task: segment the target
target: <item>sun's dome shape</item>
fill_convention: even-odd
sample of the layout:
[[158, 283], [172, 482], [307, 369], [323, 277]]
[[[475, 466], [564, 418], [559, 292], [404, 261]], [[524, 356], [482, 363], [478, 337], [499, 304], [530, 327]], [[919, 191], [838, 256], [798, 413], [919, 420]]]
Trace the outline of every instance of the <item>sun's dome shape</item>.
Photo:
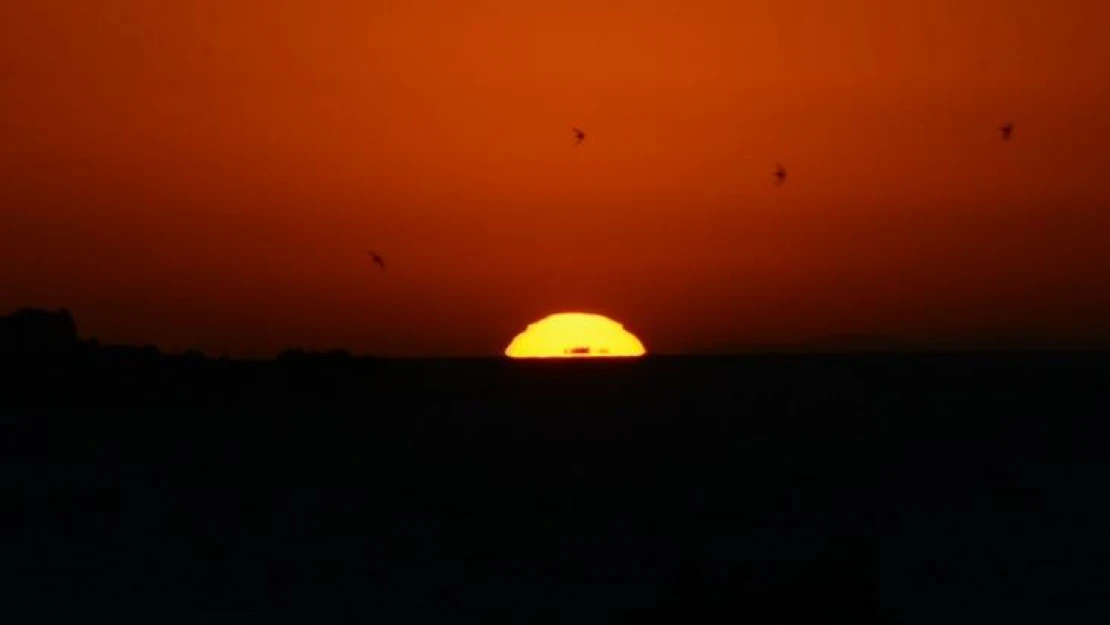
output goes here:
[[529, 325], [525, 331], [517, 335], [506, 349], [505, 354], [512, 358], [586, 358], [609, 357], [633, 357], [645, 355], [646, 350], [638, 338], [623, 328], [621, 324], [602, 315], [586, 313], [571, 312], [554, 314]]

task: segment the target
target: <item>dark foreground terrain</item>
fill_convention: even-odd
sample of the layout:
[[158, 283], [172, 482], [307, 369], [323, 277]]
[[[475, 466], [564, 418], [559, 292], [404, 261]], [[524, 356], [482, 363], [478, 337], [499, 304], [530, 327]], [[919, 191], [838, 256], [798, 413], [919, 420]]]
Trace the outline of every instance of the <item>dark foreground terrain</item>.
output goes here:
[[103, 346], [77, 340], [68, 317], [24, 312], [0, 324], [0, 493], [0, 623], [614, 623], [1110, 623], [1110, 455], [1110, 355], [1102, 353], [879, 354], [646, 359], [625, 362], [391, 361], [295, 353], [267, 362], [234, 361]]

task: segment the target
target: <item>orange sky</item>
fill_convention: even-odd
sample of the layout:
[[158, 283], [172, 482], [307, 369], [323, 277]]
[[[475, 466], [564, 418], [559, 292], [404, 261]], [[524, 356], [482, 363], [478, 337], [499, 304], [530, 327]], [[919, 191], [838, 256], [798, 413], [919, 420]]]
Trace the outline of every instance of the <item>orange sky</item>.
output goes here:
[[[1096, 0], [612, 1], [369, 0], [298, 2], [270, 0], [17, 0], [0, 6], [0, 312], [23, 306], [70, 307], [87, 337], [238, 355], [268, 355], [290, 345], [389, 355], [499, 354], [526, 324], [555, 311], [580, 310], [610, 315], [642, 338], [649, 351], [702, 351], [847, 333], [888, 334], [927, 340], [959, 336], [1030, 335], [1082, 341], [1110, 338], [1110, 3]], [[377, 274], [364, 254], [369, 247], [383, 253], [390, 270]], [[780, 189], [770, 177], [777, 160], [786, 164], [792, 178]], [[1001, 143], [996, 126], [1015, 120], [1014, 142]], [[586, 129], [586, 143], [574, 148], [571, 125]]]

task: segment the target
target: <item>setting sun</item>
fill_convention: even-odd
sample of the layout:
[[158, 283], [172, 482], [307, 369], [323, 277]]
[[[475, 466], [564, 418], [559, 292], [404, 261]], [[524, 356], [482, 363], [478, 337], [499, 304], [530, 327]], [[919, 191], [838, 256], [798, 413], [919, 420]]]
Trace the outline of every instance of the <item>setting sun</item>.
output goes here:
[[528, 326], [526, 330], [515, 337], [505, 351], [506, 355], [512, 358], [580, 358], [633, 357], [645, 355], [646, 350], [638, 338], [623, 328], [621, 324], [601, 315], [585, 313], [559, 313], [547, 317]]

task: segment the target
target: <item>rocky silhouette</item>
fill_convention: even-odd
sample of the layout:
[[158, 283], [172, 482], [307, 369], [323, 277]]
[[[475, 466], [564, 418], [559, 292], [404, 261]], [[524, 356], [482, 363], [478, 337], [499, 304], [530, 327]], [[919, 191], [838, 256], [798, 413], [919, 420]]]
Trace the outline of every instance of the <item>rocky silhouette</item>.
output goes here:
[[80, 345], [74, 320], [68, 310], [49, 311], [32, 309], [23, 309], [5, 316], [0, 316], [0, 353], [13, 357], [28, 357], [45, 358], [72, 355]]
[[5, 581], [0, 620], [6, 623], [165, 622], [183, 623], [536, 622], [613, 623], [931, 623], [963, 614], [1006, 623], [1081, 622], [1110, 608], [1105, 592], [1109, 515], [1097, 496], [1110, 473], [1103, 442], [1110, 436], [1110, 355], [1104, 352], [862, 353], [765, 354], [730, 357], [648, 357], [633, 362], [543, 363], [503, 359], [395, 360], [292, 349], [273, 359], [244, 360], [98, 343], [77, 334], [72, 316], [62, 312], [19, 311], [1, 319], [0, 476], [6, 503], [0, 535], [0, 573]]

